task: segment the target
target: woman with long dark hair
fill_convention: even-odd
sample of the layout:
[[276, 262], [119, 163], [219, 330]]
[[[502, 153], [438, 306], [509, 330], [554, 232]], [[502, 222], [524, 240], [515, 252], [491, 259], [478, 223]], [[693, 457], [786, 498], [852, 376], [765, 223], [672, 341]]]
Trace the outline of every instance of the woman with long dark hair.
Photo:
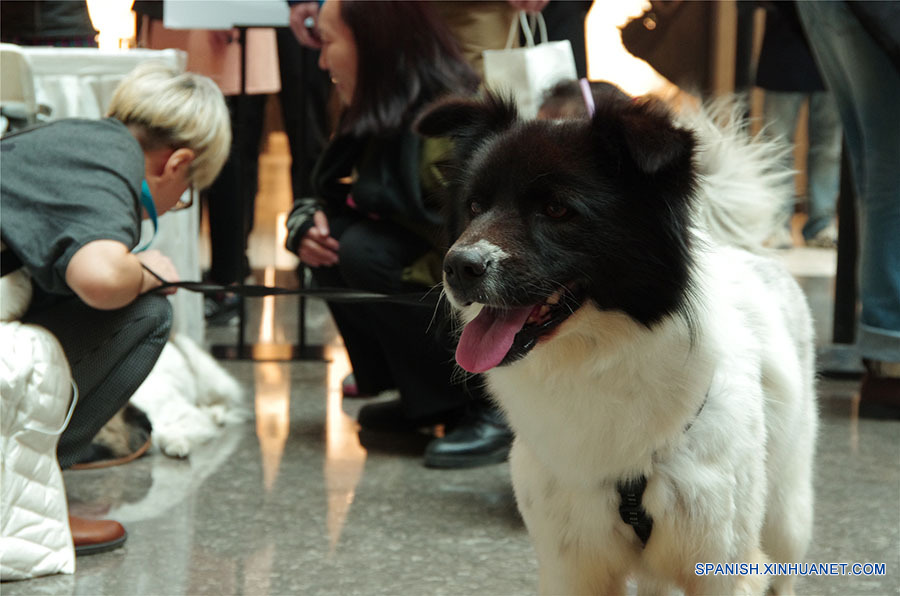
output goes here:
[[[321, 156], [311, 178], [314, 197], [298, 199], [289, 218], [287, 246], [312, 270], [313, 279], [321, 286], [347, 287], [384, 293], [423, 292], [440, 283], [442, 255], [440, 193], [442, 179], [436, 165], [449, 150], [448, 141], [422, 139], [410, 129], [423, 106], [447, 94], [475, 93], [480, 80], [462, 58], [453, 37], [425, 2], [328, 0], [319, 12], [318, 29], [322, 44], [319, 65], [330, 73], [343, 109], [335, 136]], [[480, 382], [453, 383], [452, 343], [442, 309], [435, 315], [434, 307], [396, 304], [328, 304], [350, 355], [356, 388], [345, 386], [345, 394], [373, 395], [396, 387], [401, 399], [363, 406], [358, 417], [363, 429], [402, 432], [442, 423], [450, 425], [452, 433], [428, 446], [425, 464], [437, 467], [465, 467], [505, 460], [511, 438], [510, 431], [484, 398]]]

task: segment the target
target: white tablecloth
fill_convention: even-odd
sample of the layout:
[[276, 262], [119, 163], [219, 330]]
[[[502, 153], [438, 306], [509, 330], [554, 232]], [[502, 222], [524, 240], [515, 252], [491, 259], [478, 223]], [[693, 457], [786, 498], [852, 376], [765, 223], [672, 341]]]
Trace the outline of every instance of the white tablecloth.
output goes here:
[[[71, 117], [98, 118], [103, 116], [118, 82], [138, 64], [147, 60], [160, 60], [180, 70], [185, 68], [187, 55], [179, 50], [151, 50], [141, 49], [109, 51], [87, 48], [25, 47], [23, 51], [30, 63], [34, 74], [37, 102], [51, 107], [51, 119]], [[170, 257], [184, 280], [199, 280], [200, 274], [198, 237], [200, 212], [197, 200], [190, 209], [164, 215], [159, 219], [159, 232], [152, 246]], [[203, 296], [192, 292], [180, 291], [170, 297], [175, 312], [173, 330], [187, 335], [202, 345], [204, 338]], [[145, 221], [144, 232], [146, 238], [153, 227]]]

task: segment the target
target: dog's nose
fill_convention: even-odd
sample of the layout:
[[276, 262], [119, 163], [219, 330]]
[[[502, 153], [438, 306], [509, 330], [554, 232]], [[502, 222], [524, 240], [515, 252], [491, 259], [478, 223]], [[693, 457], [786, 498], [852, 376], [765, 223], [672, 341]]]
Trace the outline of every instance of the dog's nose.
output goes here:
[[452, 284], [467, 288], [480, 281], [492, 263], [484, 252], [474, 248], [452, 249], [446, 256], [444, 262], [444, 270], [447, 281]]

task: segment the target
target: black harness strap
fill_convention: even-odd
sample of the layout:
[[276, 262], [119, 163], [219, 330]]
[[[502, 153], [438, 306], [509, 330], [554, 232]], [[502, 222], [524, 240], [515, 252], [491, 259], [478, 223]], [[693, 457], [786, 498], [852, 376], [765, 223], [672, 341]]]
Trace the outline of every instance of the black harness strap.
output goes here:
[[642, 505], [642, 497], [647, 484], [647, 478], [643, 475], [636, 479], [619, 482], [616, 487], [620, 497], [619, 512], [623, 521], [632, 527], [645, 547], [650, 536], [653, 525], [653, 520], [646, 512]]
[[[619, 482], [616, 487], [620, 497], [619, 511], [621, 518], [626, 524], [631, 525], [645, 547], [652, 531], [653, 521], [642, 506], [642, 497], [646, 488], [647, 482], [646, 476], [642, 475], [638, 478]], [[694, 417], [685, 427], [684, 432], [689, 430], [705, 406], [709, 396], [708, 390], [705, 398]]]

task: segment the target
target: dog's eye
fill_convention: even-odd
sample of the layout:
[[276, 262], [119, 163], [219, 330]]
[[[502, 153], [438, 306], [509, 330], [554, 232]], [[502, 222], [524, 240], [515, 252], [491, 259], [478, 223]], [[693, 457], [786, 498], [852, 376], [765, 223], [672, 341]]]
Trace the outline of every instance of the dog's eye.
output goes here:
[[483, 211], [481, 204], [476, 201], [471, 201], [469, 204], [469, 210], [472, 216], [480, 215]]
[[548, 217], [556, 219], [564, 217], [568, 214], [568, 209], [562, 204], [553, 200], [545, 205], [544, 212]]

